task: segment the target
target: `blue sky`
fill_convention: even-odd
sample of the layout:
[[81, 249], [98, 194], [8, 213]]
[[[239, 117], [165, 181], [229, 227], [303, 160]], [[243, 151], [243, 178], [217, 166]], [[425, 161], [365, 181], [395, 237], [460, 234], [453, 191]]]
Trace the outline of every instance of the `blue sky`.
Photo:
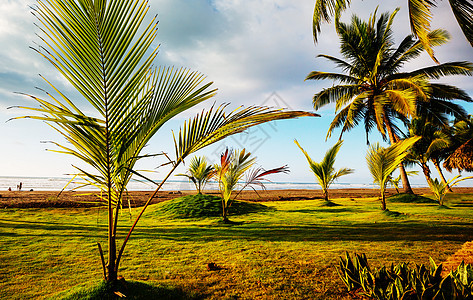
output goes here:
[[[311, 20], [314, 0], [262, 0], [254, 1], [232, 0], [150, 0], [150, 16], [158, 13], [159, 27], [157, 43], [161, 44], [156, 64], [190, 68], [202, 72], [220, 90], [215, 98], [172, 120], [154, 137], [145, 151], [150, 154], [164, 151], [172, 153], [172, 130], [177, 130], [184, 120], [213, 103], [231, 102], [231, 108], [243, 105], [268, 105], [293, 109], [312, 111], [311, 100], [314, 93], [333, 83], [304, 81], [305, 76], [312, 70], [333, 71], [333, 65], [316, 56], [321, 53], [340, 57], [338, 39], [331, 25], [323, 25], [318, 46], [314, 46], [311, 31]], [[46, 88], [46, 84], [39, 78], [38, 73], [52, 81], [64, 92], [74, 95], [73, 90], [47, 62], [28, 47], [39, 41], [28, 6], [33, 0], [3, 0], [0, 4], [0, 111], [0, 135], [2, 139], [0, 150], [0, 176], [60, 176], [74, 172], [72, 165], [81, 165], [78, 161], [68, 156], [44, 150], [50, 146], [41, 142], [50, 140], [62, 142], [62, 138], [44, 123], [26, 119], [4, 122], [10, 118], [23, 115], [25, 111], [6, 108], [13, 105], [35, 105], [30, 100], [13, 92], [41, 94], [35, 87]], [[297, 139], [316, 161], [321, 159], [326, 150], [336, 142], [339, 131], [335, 132], [332, 138], [325, 141], [326, 132], [334, 113], [333, 106], [317, 111], [322, 117], [282, 121], [266, 124], [212, 146], [197, 153], [216, 161], [221, 150], [226, 146], [237, 148], [244, 147], [258, 157], [258, 163], [267, 169], [287, 164], [292, 172], [287, 175], [276, 175], [272, 179], [276, 181], [310, 182], [314, 180], [304, 157], [292, 140]], [[473, 50], [462, 35], [446, 1], [440, 1], [435, 13], [433, 28], [444, 27], [453, 35], [450, 43], [436, 49], [437, 58], [443, 62], [457, 60], [473, 61]], [[362, 127], [345, 134], [336, 166], [354, 168], [355, 173], [341, 179], [342, 182], [368, 183], [372, 181], [364, 161], [367, 147]], [[343, 17], [347, 21], [353, 12], [365, 18], [380, 4], [379, 12], [392, 11], [397, 7], [402, 7], [393, 24], [397, 43], [410, 32], [405, 4], [406, 0], [377, 1], [371, 0], [354, 0], [352, 7]], [[473, 79], [451, 77], [442, 81], [461, 87], [473, 96]], [[434, 64], [429, 57], [425, 56], [407, 65], [407, 70]], [[139, 169], [153, 169], [163, 161], [150, 160], [140, 163]], [[374, 131], [369, 138], [373, 143], [381, 139]], [[418, 176], [412, 182], [425, 183], [424, 177]], [[153, 178], [160, 178], [165, 170], [161, 170]], [[467, 111], [473, 113], [473, 105], [467, 105]]]

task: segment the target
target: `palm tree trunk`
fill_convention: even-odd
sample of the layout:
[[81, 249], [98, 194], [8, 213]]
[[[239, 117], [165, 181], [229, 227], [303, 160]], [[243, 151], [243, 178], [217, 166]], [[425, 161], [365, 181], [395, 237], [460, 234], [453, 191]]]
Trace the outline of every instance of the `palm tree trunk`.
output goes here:
[[426, 179], [427, 182], [430, 188], [432, 180], [430, 176], [430, 169], [426, 162], [422, 162], [421, 164], [422, 170]]
[[[410, 185], [407, 174], [403, 165], [403, 163], [402, 163], [400, 164], [399, 165], [399, 169], [403, 186], [403, 189], [404, 193], [410, 194], [414, 194], [414, 193]], [[386, 116], [386, 113], [384, 113], [383, 117], [385, 125], [387, 130], [391, 145], [396, 142], [397, 142], [397, 139], [393, 132], [392, 127], [389, 120]]]
[[384, 212], [386, 209], [386, 203], [385, 192], [383, 189], [381, 192], [381, 208]]
[[329, 201], [328, 192], [327, 190], [323, 190], [323, 196], [325, 201], [328, 202]]
[[432, 161], [438, 172], [440, 176], [443, 183], [446, 184], [447, 188], [447, 189], [449, 192], [453, 192], [453, 191], [449, 185], [448, 185], [446, 180], [444, 176], [441, 168], [440, 167], [439, 161], [436, 159], [432, 159]]

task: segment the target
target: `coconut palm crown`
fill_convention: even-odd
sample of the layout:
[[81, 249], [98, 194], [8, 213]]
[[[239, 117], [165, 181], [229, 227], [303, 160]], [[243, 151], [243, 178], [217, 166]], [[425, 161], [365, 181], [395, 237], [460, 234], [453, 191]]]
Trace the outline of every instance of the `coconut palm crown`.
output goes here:
[[[335, 103], [336, 115], [330, 126], [326, 137], [330, 137], [334, 129], [341, 127], [340, 139], [345, 131], [346, 132], [361, 124], [365, 127], [367, 143], [369, 133], [374, 127], [393, 144], [398, 140], [400, 130], [395, 120], [400, 120], [405, 124], [419, 112], [441, 119], [446, 115], [464, 115], [464, 111], [457, 105], [450, 103], [455, 99], [472, 101], [467, 93], [456, 87], [439, 83], [428, 83], [432, 79], [437, 79], [449, 75], [471, 75], [473, 68], [471, 63], [462, 61], [445, 63], [408, 72], [402, 71], [402, 67], [409, 61], [419, 56], [425, 50], [422, 44], [411, 35], [405, 37], [397, 48], [393, 38], [392, 23], [398, 9], [391, 14], [383, 13], [378, 20], [375, 12], [367, 23], [354, 15], [350, 24], [338, 23], [341, 53], [346, 60], [327, 55], [319, 55], [331, 61], [345, 73], [313, 71], [305, 79], [310, 80], [332, 80], [340, 83], [315, 94], [313, 98], [314, 109], [319, 109], [331, 103]], [[441, 45], [448, 41], [448, 33], [443, 30], [435, 30], [429, 34], [432, 45]], [[411, 192], [410, 186], [404, 171], [400, 169], [405, 192]]]
[[[434, 55], [428, 35], [430, 31], [432, 18], [433, 18], [432, 8], [435, 7], [439, 0], [407, 0], [411, 29], [413, 34], [418, 38], [434, 61], [437, 61]], [[333, 16], [337, 24], [341, 13], [350, 6], [352, 0], [316, 0], [314, 8], [312, 25], [313, 31], [314, 41], [317, 42], [319, 34], [321, 30], [321, 24], [324, 22], [329, 22]], [[473, 0], [449, 0], [449, 3], [458, 24], [469, 42], [473, 46]]]

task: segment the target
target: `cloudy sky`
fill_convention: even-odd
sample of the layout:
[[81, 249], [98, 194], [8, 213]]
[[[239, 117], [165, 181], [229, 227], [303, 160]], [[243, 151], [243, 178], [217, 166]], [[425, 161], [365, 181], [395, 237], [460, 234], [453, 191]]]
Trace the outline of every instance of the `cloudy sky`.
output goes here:
[[[156, 135], [146, 149], [147, 153], [172, 152], [172, 130], [177, 130], [184, 119], [214, 102], [221, 103], [230, 102], [232, 107], [257, 104], [312, 111], [311, 102], [312, 95], [324, 87], [331, 86], [331, 82], [304, 82], [305, 76], [312, 70], [333, 71], [333, 65], [316, 56], [321, 53], [340, 57], [338, 40], [331, 25], [323, 26], [319, 44], [314, 46], [311, 30], [311, 20], [314, 0], [150, 0], [150, 15], [158, 14], [159, 30], [156, 45], [161, 44], [156, 65], [184, 66], [204, 73], [219, 91], [214, 99], [173, 120]], [[9, 107], [15, 105], [34, 105], [32, 101], [14, 92], [41, 94], [35, 87], [47, 88], [38, 73], [54, 82], [62, 91], [74, 95], [73, 90], [47, 62], [29, 48], [38, 42], [37, 31], [28, 5], [35, 4], [32, 0], [1, 0], [0, 5], [0, 133], [2, 140], [0, 151], [0, 176], [61, 176], [75, 171], [71, 165], [81, 164], [71, 157], [44, 150], [50, 146], [41, 142], [52, 140], [62, 142], [62, 138], [44, 123], [25, 119], [6, 122], [10, 118], [25, 115], [25, 111]], [[317, 111], [322, 117], [283, 121], [263, 125], [198, 152], [214, 161], [225, 146], [236, 148], [245, 147], [258, 157], [258, 163], [267, 169], [287, 164], [292, 172], [288, 175], [279, 175], [273, 178], [278, 181], [312, 182], [313, 177], [302, 154], [292, 141], [296, 138], [315, 160], [320, 160], [326, 150], [336, 142], [339, 133], [325, 141], [328, 126], [334, 115], [333, 106]], [[437, 58], [442, 62], [464, 60], [473, 61], [473, 50], [466, 41], [454, 19], [447, 1], [442, 1], [435, 11], [434, 26], [447, 29], [452, 35], [451, 43], [436, 49]], [[345, 135], [336, 166], [355, 168], [355, 174], [342, 178], [341, 182], [372, 183], [364, 159], [367, 148], [362, 129], [358, 128]], [[390, 11], [401, 6], [394, 25], [398, 42], [410, 32], [405, 5], [406, 0], [376, 1], [372, 0], [356, 1], [343, 18], [347, 21], [353, 12], [366, 18], [380, 2], [379, 12]], [[459, 86], [473, 96], [473, 82], [471, 78], [448, 78], [445, 82]], [[408, 65], [407, 70], [434, 64], [428, 57], [422, 57]], [[138, 167], [151, 170], [162, 162], [149, 160]], [[372, 133], [371, 141], [379, 141], [379, 135]], [[413, 182], [424, 183], [424, 179], [420, 177]], [[467, 110], [472, 114], [473, 106], [468, 105]], [[154, 177], [159, 178], [163, 173], [157, 173]]]

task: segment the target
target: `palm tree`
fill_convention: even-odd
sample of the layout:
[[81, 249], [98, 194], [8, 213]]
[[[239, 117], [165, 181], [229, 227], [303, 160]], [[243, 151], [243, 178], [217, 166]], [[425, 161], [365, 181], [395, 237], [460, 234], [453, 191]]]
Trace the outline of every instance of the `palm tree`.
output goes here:
[[177, 174], [177, 176], [184, 176], [194, 183], [195, 187], [198, 192], [198, 194], [202, 194], [202, 190], [205, 186], [208, 181], [214, 176], [215, 170], [213, 166], [208, 164], [206, 159], [204, 156], [200, 157], [198, 156], [194, 156], [191, 161], [188, 170], [188, 174]]
[[428, 184], [431, 185], [432, 181], [430, 174], [431, 174], [430, 168], [428, 164], [434, 157], [438, 158], [439, 156], [435, 154], [449, 147], [451, 142], [449, 137], [442, 129], [437, 127], [432, 123], [421, 117], [413, 118], [408, 126], [409, 132], [408, 137], [413, 137], [417, 136], [421, 139], [410, 148], [408, 158], [417, 163], [421, 168]]
[[320, 163], [314, 162], [308, 154], [300, 145], [297, 140], [293, 140], [305, 156], [309, 164], [311, 170], [317, 178], [318, 183], [321, 187], [323, 192], [324, 200], [329, 203], [329, 198], [328, 189], [332, 183], [340, 177], [345, 175], [352, 174], [354, 170], [347, 168], [343, 168], [336, 171], [334, 167], [336, 155], [337, 155], [343, 142], [341, 141], [337, 142], [334, 146], [327, 151], [323, 159]]
[[383, 211], [386, 210], [385, 190], [392, 173], [408, 154], [407, 150], [416, 142], [421, 138], [416, 136], [415, 138], [411, 138], [397, 142], [386, 148], [381, 147], [378, 143], [371, 145], [368, 150], [366, 158], [369, 170], [376, 184], [380, 186], [380, 193], [381, 207]]
[[470, 179], [473, 179], [473, 176], [472, 176], [461, 178], [460, 179], [461, 175], [457, 175], [451, 179], [447, 182], [441, 182], [436, 178], [432, 180], [429, 184], [430, 188], [438, 202], [439, 205], [442, 206], [444, 205], [444, 199], [445, 195], [449, 192], [449, 186], [453, 187], [454, 186], [458, 184], [462, 181]]
[[146, 0], [115, 1], [103, 0], [42, 0], [33, 8], [33, 13], [39, 21], [43, 44], [35, 50], [52, 64], [78, 92], [81, 96], [79, 100], [69, 97], [45, 79], [54, 93], [46, 93], [45, 98], [29, 95], [39, 103], [39, 107], [24, 107], [39, 114], [27, 117], [45, 121], [65, 137], [67, 144], [53, 143], [59, 147], [59, 151], [79, 158], [84, 165], [76, 167], [80, 176], [88, 183], [100, 188], [101, 199], [107, 207], [108, 233], [108, 262], [104, 257], [100, 242], [98, 246], [102, 261], [104, 279], [110, 282], [116, 282], [120, 261], [127, 243], [138, 221], [162, 185], [182, 161], [192, 153], [227, 136], [268, 121], [312, 115], [304, 112], [289, 112], [260, 107], [241, 108], [226, 114], [223, 106], [210, 109], [185, 122], [175, 142], [176, 156], [172, 162], [172, 168], [158, 186], [136, 218], [121, 246], [117, 249], [119, 213], [126, 187], [133, 174], [141, 175], [133, 169], [137, 161], [150, 155], [140, 153], [154, 134], [170, 119], [215, 95], [216, 89], [210, 89], [211, 83], [204, 83], [204, 78], [201, 74], [184, 69], [162, 68], [154, 69], [152, 65], [158, 49], [153, 47], [157, 29], [156, 19], [152, 19], [148, 25], [143, 23], [149, 7]]
[[[285, 173], [289, 172], [288, 168], [285, 166], [280, 167], [269, 170], [265, 170], [262, 168], [257, 168], [250, 170], [256, 162], [256, 158], [251, 157], [251, 153], [243, 149], [241, 151], [235, 150], [230, 150], [227, 148], [225, 152], [221, 155], [220, 165], [215, 165], [215, 177], [217, 178], [219, 185], [219, 189], [222, 200], [222, 219], [224, 223], [230, 223], [228, 216], [229, 209], [234, 201], [243, 190], [248, 186], [253, 185], [257, 185], [264, 188], [263, 181], [266, 181], [265, 176], [277, 173]], [[237, 190], [239, 185], [241, 186], [236, 195], [232, 197], [233, 192]], [[247, 174], [245, 183], [241, 184], [243, 177]]]
[[[436, 61], [430, 40], [428, 35], [430, 31], [432, 16], [432, 9], [438, 1], [436, 0], [407, 0], [409, 11], [410, 23], [412, 32], [420, 41], [431, 57]], [[331, 17], [335, 17], [335, 22], [337, 23], [342, 12], [350, 6], [351, 0], [316, 0], [313, 15], [313, 36], [316, 43], [318, 39], [318, 34], [321, 30], [320, 25], [324, 22], [330, 22]], [[456, 19], [466, 38], [473, 47], [473, 0], [449, 0], [450, 5]]]
[[[369, 22], [364, 22], [354, 15], [350, 24], [338, 23], [338, 32], [341, 42], [341, 52], [346, 60], [327, 55], [319, 55], [333, 62], [346, 73], [313, 71], [305, 78], [309, 80], [323, 80], [328, 79], [341, 82], [314, 95], [313, 100], [314, 109], [318, 109], [330, 103], [336, 103], [336, 115], [328, 130], [327, 138], [335, 128], [342, 127], [340, 139], [345, 131], [349, 131], [360, 123], [364, 124], [368, 143], [368, 134], [374, 127], [393, 144], [399, 140], [399, 129], [394, 121], [399, 120], [407, 124], [408, 118], [416, 116], [417, 112], [435, 114], [434, 108], [442, 107], [441, 114], [445, 111], [452, 115], [456, 106], [448, 105], [452, 99], [458, 98], [463, 100], [471, 101], [467, 94], [458, 88], [439, 83], [429, 84], [428, 80], [440, 78], [447, 75], [472, 75], [473, 65], [467, 62], [452, 62], [424, 68], [409, 72], [400, 72], [405, 63], [419, 56], [424, 50], [422, 44], [411, 35], [404, 38], [398, 47], [394, 47], [391, 25], [397, 10], [390, 15], [385, 13], [376, 21], [376, 13], [370, 17]], [[435, 30], [428, 35], [435, 45], [440, 45], [448, 41], [448, 34], [442, 30]], [[404, 192], [412, 193], [406, 173], [401, 164], [400, 171], [403, 184]], [[431, 96], [433, 91], [439, 92], [439, 97], [435, 98]]]

